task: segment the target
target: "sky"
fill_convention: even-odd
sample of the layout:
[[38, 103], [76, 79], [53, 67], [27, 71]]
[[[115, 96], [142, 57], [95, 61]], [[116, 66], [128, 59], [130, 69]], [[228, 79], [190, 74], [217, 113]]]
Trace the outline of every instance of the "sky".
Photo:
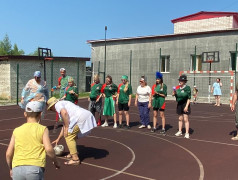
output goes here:
[[26, 55], [33, 52], [39, 47], [50, 48], [55, 56], [84, 57], [91, 57], [91, 51], [90, 44], [86, 44], [87, 40], [95, 40], [104, 39], [105, 33], [105, 26], [107, 26], [107, 38], [118, 38], [169, 34], [173, 34], [173, 25], [171, 20], [192, 14], [202, 11], [215, 11], [238, 12], [238, 0], [201, 0], [197, 1], [189, 0], [169, 0], [165, 1], [159, 0], [43, 0], [39, 1], [33, 0], [0, 0], [0, 40], [2, 40], [7, 33], [12, 44], [16, 43], [19, 49], [24, 50]]

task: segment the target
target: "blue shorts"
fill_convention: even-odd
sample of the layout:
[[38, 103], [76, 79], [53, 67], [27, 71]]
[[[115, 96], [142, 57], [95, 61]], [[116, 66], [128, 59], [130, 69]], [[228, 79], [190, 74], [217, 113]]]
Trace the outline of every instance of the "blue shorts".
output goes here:
[[26, 165], [22, 166], [19, 166], [15, 167], [12, 169], [13, 175], [13, 180], [31, 180], [35, 179], [40, 180], [44, 180], [44, 173], [45, 169], [42, 167]]

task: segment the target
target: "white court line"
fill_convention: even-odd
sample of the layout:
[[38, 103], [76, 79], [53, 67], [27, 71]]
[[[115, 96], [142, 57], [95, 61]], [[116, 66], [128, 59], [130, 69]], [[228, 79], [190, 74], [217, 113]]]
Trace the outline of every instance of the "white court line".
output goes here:
[[10, 131], [15, 129], [3, 129], [5, 130], [0, 130], [0, 132], [6, 131]]
[[[14, 107], [16, 108], [0, 108], [0, 111], [4, 110], [8, 110], [19, 109], [19, 107]], [[1, 107], [1, 106], [0, 105], [0, 107]]]
[[[108, 168], [106, 167], [93, 164], [84, 162], [81, 162], [81, 164], [82, 164], [103, 169], [111, 171], [116, 172], [116, 173], [110, 176], [103, 178], [101, 179], [103, 180], [108, 179], [112, 177], [116, 176], [120, 174], [123, 174], [139, 178], [149, 180], [156, 180], [154, 179], [142, 176], [137, 175], [135, 174], [124, 172], [124, 171], [132, 165], [134, 161], [132, 157], [132, 159], [131, 162], [125, 167], [121, 170], [118, 170], [120, 171], [110, 168]], [[118, 143], [130, 149], [131, 152], [133, 152], [134, 156], [135, 159], [135, 155], [134, 153], [129, 147], [124, 144], [117, 141], [116, 141], [109, 139], [101, 137], [91, 136], [87, 136], [90, 137], [104, 139]], [[0, 143], [0, 145], [7, 146], [8, 146], [8, 144], [2, 143]], [[62, 159], [67, 160], [66, 158], [62, 157], [56, 157]]]
[[[148, 133], [142, 133], [137, 131], [125, 130], [122, 129], [122, 131], [130, 132], [135, 133], [136, 133], [149, 136], [159, 139], [163, 140], [164, 141], [168, 142], [176, 146], [177, 146], [182, 149], [189, 153], [196, 161], [198, 164], [200, 172], [199, 180], [203, 180], [204, 178], [204, 171], [203, 164], [201, 162], [194, 153], [193, 153], [186, 148], [178, 144], [163, 138], [153, 135], [152, 135]], [[109, 128], [108, 128], [104, 128], [108, 130], [114, 130]]]
[[[0, 120], [0, 122], [5, 121], [15, 120], [18, 119], [25, 119], [25, 117], [16, 117], [14, 118], [4, 119]], [[48, 119], [44, 119], [42, 120], [41, 121], [47, 120], [45, 121], [54, 121], [56, 120]]]
[[[131, 160], [128, 164], [129, 165], [125, 166], [122, 170], [116, 172], [116, 173], [104, 178], [101, 179], [104, 180], [109, 179], [118, 175], [122, 173], [124, 174], [124, 171], [130, 167], [134, 163], [135, 159], [135, 154], [133, 150], [131, 148], [124, 144], [115, 140], [110, 139], [102, 137], [92, 136], [87, 136], [90, 137], [101, 139], [103, 139], [114, 142], [115, 143], [117, 143], [125, 147], [130, 151], [132, 155], [132, 159]], [[153, 180], [150, 178], [148, 178], [136, 175], [136, 176], [134, 175], [132, 176], [139, 177], [145, 179], [149, 179]]]
[[26, 118], [24, 117], [17, 117], [13, 118], [5, 119], [0, 120], [0, 122], [5, 121], [12, 120]]

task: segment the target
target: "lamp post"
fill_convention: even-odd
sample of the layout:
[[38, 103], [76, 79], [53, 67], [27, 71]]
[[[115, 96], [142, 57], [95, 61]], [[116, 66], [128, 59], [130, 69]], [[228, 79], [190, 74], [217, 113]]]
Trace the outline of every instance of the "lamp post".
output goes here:
[[107, 26], [105, 26], [105, 51], [104, 64], [104, 82], [105, 84], [106, 74], [106, 38]]

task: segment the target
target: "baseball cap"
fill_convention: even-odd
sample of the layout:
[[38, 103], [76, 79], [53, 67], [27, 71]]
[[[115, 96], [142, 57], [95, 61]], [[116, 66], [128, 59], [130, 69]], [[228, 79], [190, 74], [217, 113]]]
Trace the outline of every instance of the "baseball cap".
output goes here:
[[128, 80], [128, 76], [127, 75], [123, 75], [121, 78], [121, 79]]
[[27, 103], [25, 110], [27, 112], [42, 112], [43, 110], [43, 102], [34, 101], [30, 101], [32, 102]]
[[65, 68], [60, 68], [60, 71], [65, 71]]
[[41, 77], [41, 72], [39, 71], [35, 71], [34, 73], [34, 77]]

